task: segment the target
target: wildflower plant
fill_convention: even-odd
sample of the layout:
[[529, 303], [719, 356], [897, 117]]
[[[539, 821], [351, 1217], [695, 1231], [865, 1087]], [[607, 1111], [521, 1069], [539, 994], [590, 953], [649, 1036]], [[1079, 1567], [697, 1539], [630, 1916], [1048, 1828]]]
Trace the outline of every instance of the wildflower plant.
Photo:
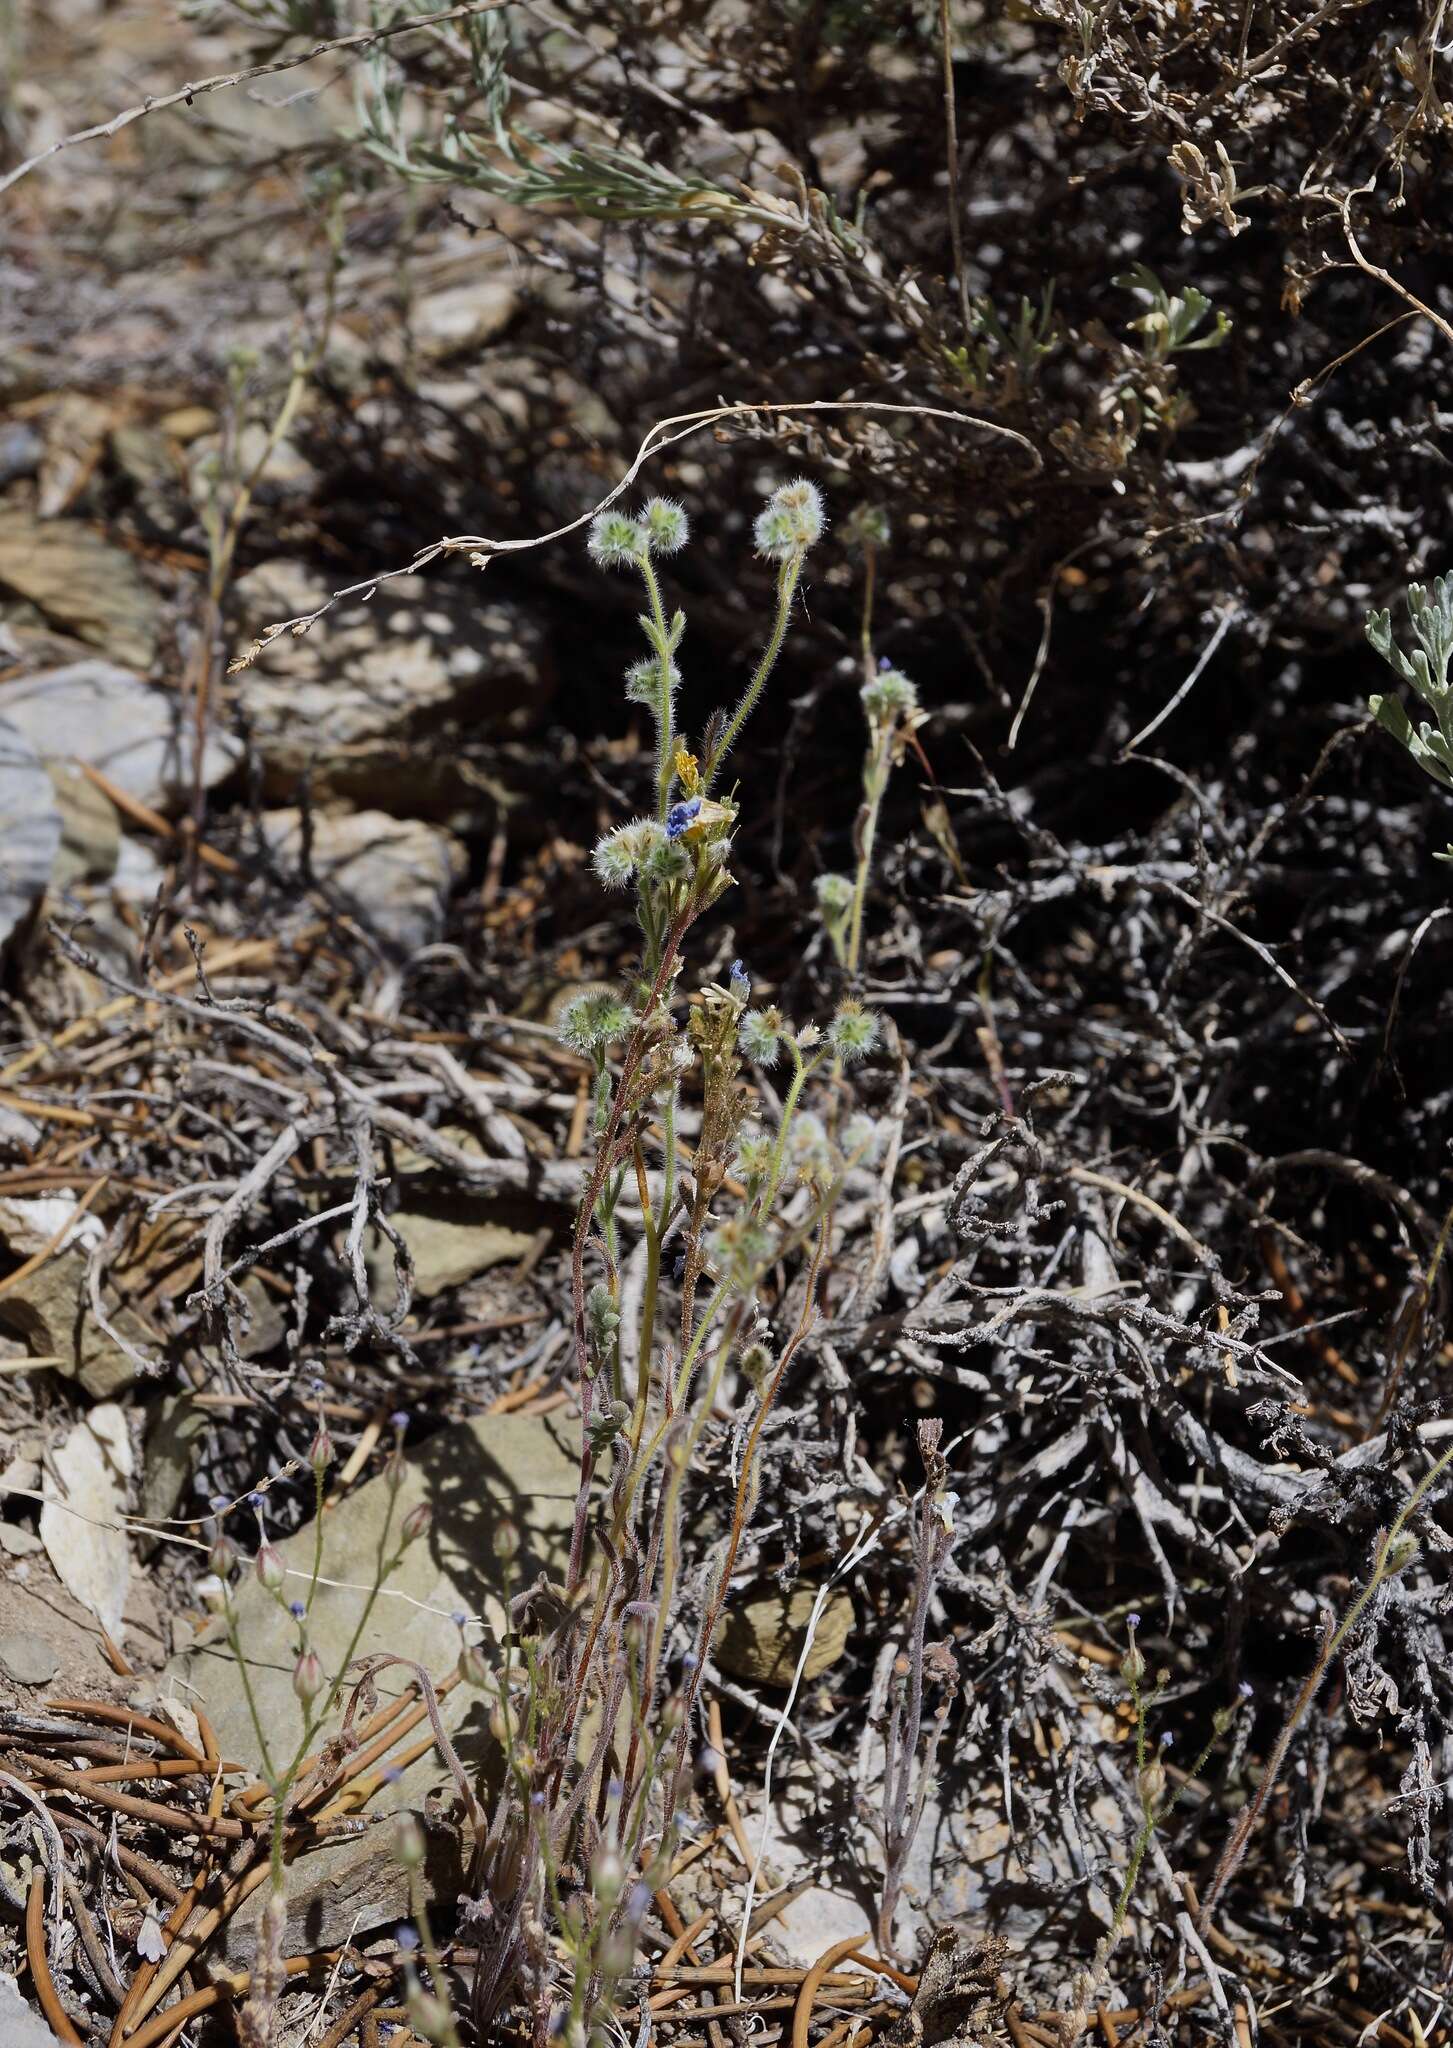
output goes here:
[[[778, 662], [807, 557], [826, 526], [818, 489], [802, 480], [773, 491], [755, 524], [756, 549], [775, 569], [774, 601], [762, 650], [740, 695], [689, 745], [678, 718], [686, 621], [663, 594], [661, 566], [689, 540], [686, 512], [667, 498], [596, 518], [588, 549], [603, 570], [640, 577], [646, 655], [626, 672], [626, 698], [649, 709], [654, 726], [651, 810], [605, 833], [593, 856], [603, 886], [632, 893], [641, 948], [621, 988], [588, 990], [563, 1013], [560, 1035], [593, 1069], [595, 1152], [581, 1199], [571, 1252], [574, 1362], [580, 1409], [580, 1478], [564, 1584], [509, 1590], [510, 1629], [496, 1671], [477, 1657], [505, 1767], [472, 1874], [481, 1938], [473, 2017], [481, 2028], [522, 1988], [533, 2005], [537, 2030], [580, 2044], [606, 2040], [615, 1998], [680, 1844], [699, 1750], [700, 1689], [756, 1496], [761, 1437], [784, 1377], [815, 1319], [816, 1281], [843, 1178], [877, 1149], [872, 1118], [819, 1116], [806, 1100], [816, 1085], [841, 1091], [843, 1069], [872, 1052], [878, 1024], [857, 1002], [845, 1001], [825, 1026], [796, 1022], [754, 993], [744, 964], [684, 995], [686, 941], [697, 922], [730, 888], [738, 806], [723, 771]], [[730, 1479], [720, 1479], [722, 1531], [703, 1590], [685, 1605], [682, 1530], [687, 1498], [702, 1472], [712, 1418], [730, 1392], [740, 1434]], [[761, 1304], [766, 1274], [793, 1257], [807, 1267], [802, 1308], [786, 1337], [775, 1339]], [[780, 1107], [771, 1118], [751, 1114], [750, 1069], [779, 1071]], [[684, 1094], [695, 1107], [694, 1142], [680, 1137]]]
[[817, 908], [835, 956], [850, 976], [856, 975], [860, 962], [864, 912], [871, 873], [881, 807], [892, 770], [902, 759], [924, 719], [915, 685], [888, 661], [874, 662], [872, 639], [872, 612], [877, 552], [891, 537], [882, 513], [866, 509], [849, 522], [850, 535], [863, 554], [865, 569], [861, 640], [864, 678], [859, 694], [868, 728], [862, 780], [863, 793], [852, 836], [856, 860], [852, 876], [827, 873], [816, 881]]
[[[1371, 611], [1366, 622], [1366, 635], [1372, 646], [1402, 680], [1409, 683], [1434, 716], [1414, 725], [1401, 698], [1394, 695], [1372, 695], [1367, 702], [1374, 717], [1407, 750], [1418, 766], [1446, 789], [1453, 790], [1453, 687], [1449, 680], [1449, 667], [1453, 654], [1453, 577], [1439, 576], [1430, 588], [1414, 583], [1407, 588], [1406, 604], [1415, 645], [1409, 654], [1395, 639], [1389, 610]], [[1453, 862], [1452, 844], [1435, 858]]]

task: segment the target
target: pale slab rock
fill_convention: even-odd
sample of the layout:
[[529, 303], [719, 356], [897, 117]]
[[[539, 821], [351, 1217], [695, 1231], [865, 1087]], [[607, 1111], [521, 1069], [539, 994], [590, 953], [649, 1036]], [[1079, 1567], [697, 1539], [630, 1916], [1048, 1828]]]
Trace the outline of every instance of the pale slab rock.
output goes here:
[[131, 1576], [130, 1545], [123, 1518], [133, 1463], [124, 1411], [115, 1403], [101, 1403], [74, 1426], [53, 1457], [54, 1476], [48, 1470], [42, 1483], [47, 1497], [40, 1516], [40, 1536], [56, 1574], [73, 1597], [86, 1607], [119, 1647], [124, 1639], [123, 1614]]

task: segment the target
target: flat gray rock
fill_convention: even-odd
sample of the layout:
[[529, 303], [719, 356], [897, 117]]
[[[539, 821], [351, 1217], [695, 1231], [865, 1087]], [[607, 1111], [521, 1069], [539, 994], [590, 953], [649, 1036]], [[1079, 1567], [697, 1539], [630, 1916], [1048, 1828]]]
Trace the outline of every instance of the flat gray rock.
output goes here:
[[[240, 704], [263, 766], [268, 793], [289, 802], [306, 771], [315, 797], [334, 796], [402, 811], [441, 816], [458, 798], [458, 760], [463, 748], [522, 729], [540, 709], [546, 667], [542, 627], [515, 601], [495, 598], [477, 579], [462, 590], [412, 575], [391, 581], [368, 600], [346, 599], [305, 635], [282, 634], [227, 686]], [[237, 636], [244, 647], [270, 624], [313, 611], [327, 600], [327, 588], [302, 564], [281, 560], [262, 564], [238, 580], [229, 600]]]
[[11, 1631], [0, 1635], [0, 1672], [13, 1683], [29, 1687], [48, 1685], [59, 1669], [59, 1661], [50, 1644], [41, 1636], [30, 1631]]
[[110, 543], [87, 522], [64, 518], [42, 519], [23, 505], [0, 506], [0, 584], [28, 600], [53, 624], [118, 661], [147, 670], [155, 657], [161, 612], [159, 600], [140, 574], [132, 555]]
[[[96, 769], [131, 796], [160, 811], [190, 798], [195, 738], [180, 694], [153, 687], [132, 670], [97, 658], [47, 669], [0, 684], [0, 715], [22, 734], [44, 762], [81, 761]], [[231, 734], [214, 729], [203, 754], [203, 783], [210, 788], [229, 773], [240, 752]]]
[[[466, 869], [466, 854], [460, 841], [442, 828], [372, 810], [316, 815], [311, 822], [311, 872], [372, 935], [405, 955], [437, 941], [443, 934], [449, 896]], [[265, 840], [281, 861], [296, 865], [302, 857], [301, 812], [289, 809], [264, 813], [261, 822]]]
[[61, 843], [62, 817], [56, 793], [37, 749], [22, 727], [0, 714], [0, 946], [29, 913], [47, 888]]
[[[510, 1415], [487, 1417], [438, 1433], [411, 1462], [394, 1511], [394, 1528], [415, 1503], [430, 1502], [435, 1518], [427, 1535], [412, 1545], [372, 1611], [355, 1655], [394, 1652], [419, 1662], [438, 1680], [457, 1664], [461, 1638], [453, 1612], [483, 1617], [492, 1642], [502, 1626], [501, 1579], [491, 1540], [495, 1523], [506, 1515], [521, 1532], [513, 1582], [528, 1585], [540, 1570], [563, 1574], [578, 1480], [578, 1423]], [[407, 1888], [390, 1852], [390, 1831], [372, 1827], [364, 1834], [297, 1859], [289, 1872], [289, 1952], [344, 1941], [360, 1911], [359, 1937], [405, 1912]], [[389, 1496], [385, 1480], [378, 1477], [327, 1514], [322, 1578], [345, 1583], [319, 1587], [310, 1622], [311, 1642], [330, 1676], [338, 1669], [363, 1609], [383, 1536]], [[280, 1755], [295, 1747], [301, 1724], [292, 1688], [295, 1624], [248, 1573], [236, 1594], [239, 1627], [261, 1723]], [[225, 1756], [258, 1767], [262, 1758], [236, 1668], [220, 1622], [167, 1669], [184, 1701], [199, 1693]], [[479, 1691], [459, 1686], [442, 1703], [445, 1722], [468, 1767], [478, 1768], [489, 1750], [487, 1705]], [[369, 1803], [370, 1815], [422, 1807], [431, 1790], [454, 1798], [448, 1771], [432, 1750]], [[279, 1547], [294, 1578], [284, 1590], [287, 1598], [306, 1596], [315, 1533], [310, 1526]], [[233, 1962], [251, 1953], [262, 1890], [229, 1933], [226, 1954]], [[407, 1690], [412, 1674], [402, 1666], [383, 1671], [376, 1682], [383, 1701]]]

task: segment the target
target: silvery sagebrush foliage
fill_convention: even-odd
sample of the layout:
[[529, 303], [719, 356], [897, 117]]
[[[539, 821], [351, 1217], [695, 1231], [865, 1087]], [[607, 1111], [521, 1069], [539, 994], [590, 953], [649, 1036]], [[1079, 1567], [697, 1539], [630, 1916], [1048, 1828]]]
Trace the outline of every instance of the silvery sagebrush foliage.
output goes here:
[[[844, 1178], [879, 1149], [875, 1121], [843, 1106], [844, 1070], [873, 1051], [877, 1019], [848, 996], [825, 1027], [791, 1022], [774, 1003], [752, 1003], [752, 979], [742, 962], [683, 1001], [684, 943], [697, 920], [729, 891], [738, 805], [723, 773], [779, 659], [806, 558], [826, 527], [819, 490], [801, 479], [775, 489], [755, 522], [756, 549], [775, 569], [775, 600], [761, 653], [736, 703], [715, 713], [693, 747], [678, 722], [686, 616], [666, 603], [660, 569], [690, 538], [686, 511], [666, 498], [596, 517], [588, 548], [599, 567], [640, 578], [646, 655], [625, 674], [626, 701], [648, 708], [654, 729], [650, 809], [605, 833], [593, 852], [601, 884], [633, 893], [640, 951], [618, 990], [595, 988], [566, 1006], [558, 1029], [592, 1068], [595, 1146], [571, 1246], [572, 1312], [581, 1422], [581, 1473], [565, 1585], [512, 1587], [511, 1628], [493, 1674], [476, 1654], [467, 1675], [493, 1693], [492, 1726], [504, 1756], [503, 1780], [472, 1873], [481, 1964], [475, 1979], [475, 2021], [485, 2027], [507, 2000], [524, 1999], [538, 2041], [604, 2042], [649, 1909], [678, 1849], [700, 1750], [699, 1689], [756, 1499], [761, 1434], [786, 1372], [815, 1318], [816, 1278]], [[785, 1258], [806, 1266], [805, 1302], [790, 1333], [775, 1333], [760, 1300], [764, 1277]], [[754, 1115], [743, 1070], [782, 1068], [776, 1117]], [[714, 1413], [731, 1406], [741, 1446], [728, 1474], [715, 1459]], [[692, 1493], [714, 1534], [709, 1558], [683, 1539], [683, 1506]], [[683, 1094], [695, 1105], [695, 1141], [682, 1161]]]
[[[1453, 687], [1449, 681], [1449, 667], [1453, 654], [1453, 577], [1437, 576], [1430, 588], [1413, 582], [1406, 591], [1406, 605], [1416, 646], [1408, 654], [1394, 637], [1390, 610], [1371, 611], [1366, 620], [1368, 641], [1402, 680], [1410, 683], [1434, 717], [1414, 725], [1400, 697], [1375, 694], [1367, 700], [1372, 714], [1407, 750], [1420, 767], [1444, 788], [1453, 790]], [[1452, 844], [1435, 858], [1453, 862]]]

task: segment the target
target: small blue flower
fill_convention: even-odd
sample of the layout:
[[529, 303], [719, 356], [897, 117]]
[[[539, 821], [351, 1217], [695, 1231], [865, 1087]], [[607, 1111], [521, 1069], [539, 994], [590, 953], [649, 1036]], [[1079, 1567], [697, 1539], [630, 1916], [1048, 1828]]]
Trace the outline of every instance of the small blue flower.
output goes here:
[[607, 1791], [608, 1796], [617, 1800], [622, 1797], [625, 1789], [623, 1780], [618, 1777], [613, 1777], [608, 1780]]
[[665, 827], [668, 840], [677, 841], [701, 812], [702, 800], [698, 795], [672, 805], [668, 813]]
[[687, 1650], [682, 1657], [682, 1666], [685, 1671], [693, 1671], [698, 1667], [699, 1659], [695, 1651]]
[[300, 1600], [294, 1600], [289, 1605], [289, 1612], [297, 1621], [305, 1618], [307, 1611], [306, 1604]]
[[420, 1938], [417, 1931], [413, 1926], [405, 1924], [397, 1928], [396, 1939], [398, 1948], [405, 1953], [411, 1954], [420, 1948]]
[[468, 1618], [466, 1613], [456, 1609], [450, 1617], [454, 1625], [462, 1631], [467, 1624]]
[[259, 1490], [253, 1490], [246, 1495], [247, 1504], [257, 1510], [263, 1509], [266, 1504], [265, 1494]]
[[389, 1417], [389, 1422], [395, 1429], [402, 1430], [407, 1428], [410, 1420], [410, 1416], [407, 1410], [400, 1409], [392, 1412]]
[[210, 1497], [208, 1504], [210, 1511], [214, 1514], [220, 1514], [226, 1512], [231, 1504], [228, 1496], [218, 1494]]
[[388, 1765], [380, 1773], [380, 1777], [383, 1782], [390, 1785], [398, 1783], [403, 1775], [402, 1769], [396, 1765]]

